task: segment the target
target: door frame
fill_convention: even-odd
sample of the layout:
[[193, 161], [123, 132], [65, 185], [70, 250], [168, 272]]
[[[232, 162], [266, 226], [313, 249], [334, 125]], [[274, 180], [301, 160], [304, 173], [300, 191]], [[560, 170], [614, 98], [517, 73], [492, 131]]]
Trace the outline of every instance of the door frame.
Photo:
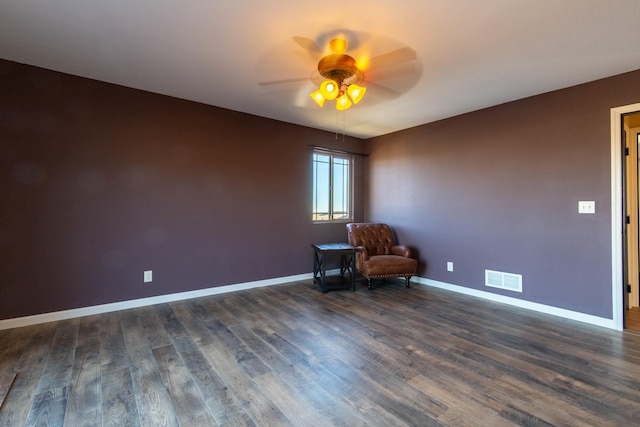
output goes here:
[[640, 112], [640, 103], [611, 108], [611, 207], [612, 279], [612, 320], [614, 329], [622, 331], [624, 327], [623, 280], [623, 256], [622, 252], [623, 214], [622, 209], [623, 197], [622, 190], [623, 186], [622, 167], [622, 117], [626, 114]]

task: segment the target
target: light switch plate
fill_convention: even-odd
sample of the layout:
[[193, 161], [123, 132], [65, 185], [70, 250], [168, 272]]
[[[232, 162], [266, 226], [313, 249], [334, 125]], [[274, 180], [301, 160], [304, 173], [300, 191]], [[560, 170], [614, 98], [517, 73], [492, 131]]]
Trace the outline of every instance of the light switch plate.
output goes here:
[[583, 214], [594, 214], [595, 212], [595, 201], [579, 201], [578, 204], [578, 213]]

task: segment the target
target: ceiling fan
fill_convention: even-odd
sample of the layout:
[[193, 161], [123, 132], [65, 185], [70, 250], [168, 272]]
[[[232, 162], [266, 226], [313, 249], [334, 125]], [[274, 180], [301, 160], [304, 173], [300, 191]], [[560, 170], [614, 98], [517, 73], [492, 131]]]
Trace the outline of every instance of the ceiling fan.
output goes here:
[[[310, 77], [306, 77], [268, 81], [257, 83], [262, 86], [285, 84], [301, 81], [311, 81], [320, 87], [309, 95], [321, 108], [326, 100], [336, 100], [336, 110], [345, 110], [362, 100], [368, 88], [372, 89], [378, 96], [389, 98], [398, 97], [400, 93], [392, 89], [376, 83], [372, 77], [377, 75], [380, 80], [385, 74], [389, 77], [395, 77], [404, 71], [396, 66], [417, 60], [416, 52], [408, 47], [399, 48], [377, 56], [368, 57], [367, 52], [362, 49], [347, 55], [347, 42], [344, 37], [338, 36], [329, 40], [329, 51], [328, 55], [313, 39], [297, 36], [292, 39], [317, 63], [316, 70], [312, 72]], [[379, 69], [394, 68], [390, 73], [379, 73]]]

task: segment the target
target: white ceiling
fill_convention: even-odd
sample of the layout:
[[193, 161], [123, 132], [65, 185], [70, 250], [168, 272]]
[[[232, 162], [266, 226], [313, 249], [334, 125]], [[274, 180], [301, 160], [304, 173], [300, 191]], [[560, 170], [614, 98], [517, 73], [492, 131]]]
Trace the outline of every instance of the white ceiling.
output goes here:
[[[633, 70], [640, 69], [640, 0], [377, 0], [325, 1], [277, 0], [0, 0], [0, 58], [109, 82], [297, 124], [369, 138], [497, 104]], [[293, 38], [309, 38], [328, 51], [328, 40], [341, 33], [349, 43], [347, 52], [359, 60], [410, 47], [418, 59], [365, 72], [364, 86], [370, 86], [362, 102], [340, 115], [328, 101], [321, 110], [308, 95], [315, 88], [311, 80], [317, 63]], [[257, 83], [296, 78], [303, 80], [280, 84], [261, 85]]]

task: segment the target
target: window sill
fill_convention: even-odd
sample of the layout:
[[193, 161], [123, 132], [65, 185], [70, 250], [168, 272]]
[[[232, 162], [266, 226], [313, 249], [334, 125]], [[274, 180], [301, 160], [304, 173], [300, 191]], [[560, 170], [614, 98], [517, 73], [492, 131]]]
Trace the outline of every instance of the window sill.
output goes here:
[[341, 219], [340, 220], [336, 220], [316, 221], [312, 221], [313, 224], [346, 224], [354, 221], [352, 220], [354, 219]]

